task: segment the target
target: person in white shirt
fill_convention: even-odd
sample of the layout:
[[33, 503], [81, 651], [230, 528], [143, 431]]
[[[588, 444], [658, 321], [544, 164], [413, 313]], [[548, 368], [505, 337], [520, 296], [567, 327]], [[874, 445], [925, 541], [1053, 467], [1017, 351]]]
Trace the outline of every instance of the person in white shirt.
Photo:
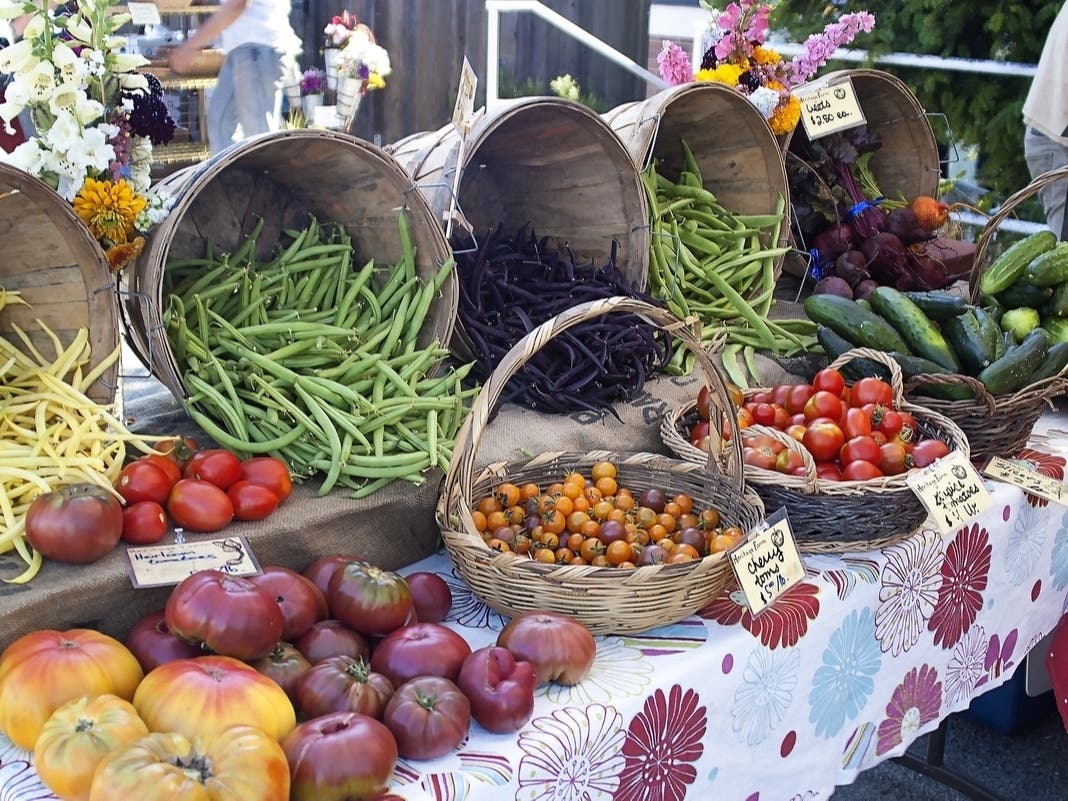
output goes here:
[[198, 52], [218, 40], [226, 56], [206, 109], [207, 132], [212, 153], [218, 152], [233, 143], [239, 137], [244, 138], [279, 129], [281, 121], [282, 84], [297, 75], [296, 58], [302, 44], [290, 24], [290, 0], [223, 0], [218, 10], [201, 22], [194, 32], [169, 54], [169, 65], [176, 74], [187, 70]]
[[[1032, 179], [1054, 168], [1068, 167], [1068, 2], [1066, 2], [1055, 19], [1048, 34], [1029, 92], [1023, 107], [1023, 119], [1026, 129], [1024, 140], [1024, 153]], [[1047, 218], [1047, 223], [1061, 241], [1068, 241], [1068, 221], [1064, 212], [1068, 199], [1068, 178], [1050, 183], [1038, 190]]]

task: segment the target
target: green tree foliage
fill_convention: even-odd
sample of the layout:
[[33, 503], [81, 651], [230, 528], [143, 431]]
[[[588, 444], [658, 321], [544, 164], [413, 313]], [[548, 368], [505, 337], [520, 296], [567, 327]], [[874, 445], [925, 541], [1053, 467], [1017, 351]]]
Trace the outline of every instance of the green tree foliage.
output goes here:
[[[1023, 157], [1021, 109], [1031, 81], [1026, 77], [901, 67], [874, 62], [879, 55], [894, 52], [1036, 64], [1052, 21], [1064, 0], [890, 0], [813, 2], [809, 0], [774, 0], [772, 27], [787, 32], [792, 40], [800, 42], [844, 13], [867, 10], [876, 16], [875, 30], [858, 38], [851, 47], [869, 50], [873, 61], [867, 64], [834, 62], [828, 68], [873, 67], [894, 74], [910, 86], [925, 110], [944, 114], [954, 138], [963, 145], [979, 147], [978, 182], [991, 190], [995, 201], [1025, 186], [1031, 180]], [[949, 140], [947, 125], [933, 118], [932, 127], [943, 146]], [[950, 163], [942, 168], [946, 178], [954, 177], [954, 165]]]

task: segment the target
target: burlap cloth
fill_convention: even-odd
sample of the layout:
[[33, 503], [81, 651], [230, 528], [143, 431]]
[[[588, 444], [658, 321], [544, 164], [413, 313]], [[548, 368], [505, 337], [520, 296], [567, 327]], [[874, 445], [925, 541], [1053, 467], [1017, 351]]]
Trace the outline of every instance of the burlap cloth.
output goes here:
[[[367, 499], [353, 500], [337, 490], [319, 498], [315, 481], [297, 486], [289, 499], [264, 521], [233, 523], [224, 531], [245, 536], [261, 565], [277, 564], [300, 570], [318, 556], [337, 553], [354, 555], [391, 570], [427, 557], [441, 544], [434, 514], [442, 472], [430, 471], [421, 485], [396, 481]], [[24, 586], [0, 582], [0, 648], [33, 629], [87, 626], [121, 638], [143, 614], [163, 607], [170, 588], [134, 589], [128, 576], [125, 546], [121, 546], [91, 565], [68, 565], [47, 561], [34, 579]], [[616, 407], [620, 418], [588, 414], [549, 415], [506, 404], [486, 430], [477, 451], [477, 462], [520, 460], [547, 450], [587, 451], [591, 450], [646, 451], [670, 454], [659, 439], [660, 420], [667, 411], [697, 396], [698, 377], [660, 378], [648, 381], [640, 396]], [[147, 434], [193, 434], [201, 444], [210, 443], [166, 389], [143, 370], [126, 373], [122, 385], [123, 412], [130, 429]], [[14, 577], [25, 567], [16, 554], [0, 555], [0, 577]], [[766, 380], [775, 381], [786, 372], [766, 361]]]

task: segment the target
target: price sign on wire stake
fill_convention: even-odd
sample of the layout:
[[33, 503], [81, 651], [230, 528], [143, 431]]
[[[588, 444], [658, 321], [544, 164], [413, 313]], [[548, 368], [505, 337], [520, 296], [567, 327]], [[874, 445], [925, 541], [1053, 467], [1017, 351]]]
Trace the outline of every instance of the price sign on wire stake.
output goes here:
[[1024, 461], [1008, 459], [993, 455], [983, 468], [983, 473], [990, 477], [1019, 487], [1028, 493], [1062, 505], [1068, 505], [1068, 484], [1056, 478], [1044, 475], [1033, 469]]
[[136, 26], [157, 25], [161, 24], [161, 19], [157, 5], [150, 2], [130, 2], [127, 5], [131, 18], [130, 23]]
[[991, 506], [993, 501], [979, 474], [960, 451], [954, 451], [925, 468], [911, 471], [907, 477], [907, 483], [923, 504], [942, 533], [950, 532], [979, 515]]
[[127, 569], [134, 588], [145, 588], [175, 585], [197, 571], [208, 569], [218, 570], [231, 575], [243, 576], [259, 574], [261, 569], [246, 539], [240, 535], [193, 541], [185, 540], [172, 543], [127, 548]]
[[458, 221], [463, 224], [462, 216], [457, 213], [458, 200], [457, 195], [465, 158], [466, 144], [466, 136], [471, 125], [474, 111], [474, 100], [477, 83], [477, 77], [466, 55], [463, 61], [452, 120], [460, 134], [460, 141], [456, 159], [454, 163], [449, 207], [445, 214], [446, 229], [445, 234], [447, 240], [451, 240], [453, 226]]
[[858, 102], [851, 80], [847, 80], [798, 95], [800, 106], [800, 118], [809, 140], [865, 124], [866, 120]]
[[804, 578], [805, 571], [795, 545], [785, 508], [782, 508], [749, 533], [746, 539], [727, 554], [753, 616], [763, 611], [792, 586]]

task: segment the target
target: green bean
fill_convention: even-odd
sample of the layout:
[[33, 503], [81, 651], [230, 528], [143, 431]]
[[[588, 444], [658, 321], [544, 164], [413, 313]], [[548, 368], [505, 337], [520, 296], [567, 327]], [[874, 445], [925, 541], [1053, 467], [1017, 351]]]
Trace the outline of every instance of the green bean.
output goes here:
[[730, 380], [742, 389], [746, 389], [749, 385], [744, 374], [741, 370], [738, 363], [737, 358], [741, 350], [741, 346], [736, 344], [726, 344], [721, 351], [721, 361], [725, 372]]
[[336, 302], [335, 319], [335, 324], [342, 326], [360, 291], [369, 279], [374, 270], [374, 261], [370, 259], [347, 286], [341, 296]]
[[230, 449], [240, 454], [263, 454], [281, 450], [299, 440], [306, 433], [302, 425], [296, 425], [292, 427], [282, 435], [272, 440], [260, 442], [247, 442], [235, 437], [220, 427], [207, 415], [202, 414], [192, 404], [187, 404], [186, 411], [195, 422], [214, 440], [222, 446]]

